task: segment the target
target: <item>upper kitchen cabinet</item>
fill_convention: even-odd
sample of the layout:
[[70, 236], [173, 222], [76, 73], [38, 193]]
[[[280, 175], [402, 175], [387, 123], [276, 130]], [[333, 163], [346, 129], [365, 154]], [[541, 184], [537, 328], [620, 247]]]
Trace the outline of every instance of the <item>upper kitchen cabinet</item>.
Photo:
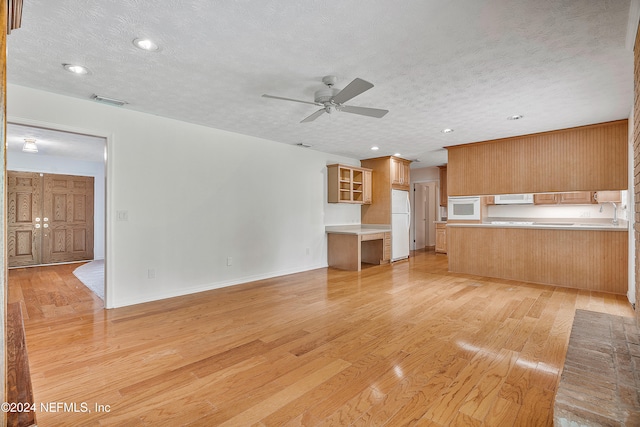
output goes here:
[[344, 203], [367, 204], [372, 202], [372, 192], [371, 188], [372, 178], [372, 174], [370, 169], [338, 164], [327, 165], [328, 177], [328, 197], [327, 199], [329, 203]]
[[579, 192], [568, 192], [564, 193], [542, 194], [534, 194], [534, 203], [538, 205], [545, 204], [591, 204], [596, 203], [594, 196], [595, 192], [583, 191]]
[[363, 206], [361, 212], [361, 224], [391, 224], [391, 194], [393, 189], [404, 190], [408, 192], [410, 179], [409, 169], [410, 161], [392, 156], [383, 157], [361, 160], [362, 167], [372, 170], [372, 193], [373, 203]]
[[594, 189], [611, 190], [626, 190], [628, 185], [627, 137], [628, 127], [627, 119], [611, 122], [549, 132], [455, 146], [448, 147], [447, 184], [448, 196], [565, 192], [590, 191]]
[[593, 197], [596, 203], [605, 203], [609, 202], [620, 203], [622, 199], [622, 195], [620, 191], [596, 191]]
[[442, 166], [438, 166], [439, 170], [440, 190], [440, 201], [439, 205], [442, 207], [447, 207], [448, 200], [447, 179], [447, 165]]
[[409, 190], [410, 186], [410, 161], [392, 156], [390, 158], [392, 174], [391, 172], [392, 181], [391, 184], [393, 189], [402, 190]]

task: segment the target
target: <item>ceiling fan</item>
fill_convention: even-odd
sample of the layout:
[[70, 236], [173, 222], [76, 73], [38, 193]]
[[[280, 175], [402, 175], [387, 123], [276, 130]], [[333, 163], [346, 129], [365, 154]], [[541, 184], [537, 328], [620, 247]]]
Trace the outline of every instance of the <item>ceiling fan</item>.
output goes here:
[[371, 117], [380, 118], [387, 114], [388, 110], [343, 105], [344, 103], [364, 92], [372, 88], [374, 85], [364, 80], [357, 78], [347, 85], [344, 89], [340, 90], [333, 87], [338, 79], [334, 76], [325, 76], [322, 80], [327, 87], [316, 91], [314, 95], [314, 102], [300, 100], [264, 94], [261, 97], [277, 99], [321, 106], [323, 107], [301, 121], [301, 123], [305, 123], [313, 121], [325, 112], [330, 114], [334, 111], [339, 111], [367, 116]]

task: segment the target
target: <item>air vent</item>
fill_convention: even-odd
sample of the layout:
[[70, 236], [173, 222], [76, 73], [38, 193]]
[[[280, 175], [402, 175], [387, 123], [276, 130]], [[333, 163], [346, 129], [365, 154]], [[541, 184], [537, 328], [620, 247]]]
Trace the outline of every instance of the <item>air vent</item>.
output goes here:
[[94, 94], [91, 97], [94, 101], [114, 106], [122, 106], [129, 103], [125, 101], [120, 100], [112, 98], [105, 97]]

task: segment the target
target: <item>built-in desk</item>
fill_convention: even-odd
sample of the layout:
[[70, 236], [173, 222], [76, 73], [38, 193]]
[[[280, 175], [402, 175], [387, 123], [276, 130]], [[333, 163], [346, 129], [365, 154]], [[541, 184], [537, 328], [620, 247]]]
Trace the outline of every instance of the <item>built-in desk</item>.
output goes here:
[[346, 270], [360, 271], [362, 262], [370, 264], [380, 264], [385, 262], [389, 262], [391, 255], [391, 227], [387, 225], [347, 225], [343, 226], [327, 226], [325, 230], [328, 236], [328, 266]]

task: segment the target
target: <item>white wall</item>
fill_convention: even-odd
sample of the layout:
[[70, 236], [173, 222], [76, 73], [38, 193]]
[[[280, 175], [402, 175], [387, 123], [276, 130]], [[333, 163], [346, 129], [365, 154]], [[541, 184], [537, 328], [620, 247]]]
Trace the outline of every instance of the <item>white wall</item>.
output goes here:
[[19, 153], [11, 152], [7, 154], [7, 170], [34, 172], [57, 174], [64, 174], [94, 177], [94, 259], [104, 259], [105, 253], [105, 167], [104, 163], [83, 161], [60, 157], [48, 156], [40, 154]]
[[[206, 290], [263, 278], [327, 266], [325, 224], [360, 223], [360, 206], [333, 205], [326, 202], [326, 164], [338, 162], [359, 165], [359, 161], [257, 138], [219, 130], [13, 85], [8, 85], [8, 121], [107, 137], [107, 290], [106, 307], [116, 307]], [[127, 211], [129, 221], [116, 221], [116, 211]], [[155, 278], [149, 278], [149, 270], [155, 270]], [[227, 266], [227, 257], [232, 257], [232, 266]]]
[[[551, 219], [555, 218], [560, 219], [612, 219], [614, 214], [614, 209], [612, 205], [608, 203], [600, 205], [494, 205], [489, 205], [487, 215], [492, 218], [547, 218]], [[618, 204], [618, 215], [619, 219], [627, 219], [627, 210], [621, 208], [627, 204], [623, 202]], [[626, 197], [626, 191], [623, 191], [624, 197]], [[599, 211], [602, 207], [602, 212]]]

